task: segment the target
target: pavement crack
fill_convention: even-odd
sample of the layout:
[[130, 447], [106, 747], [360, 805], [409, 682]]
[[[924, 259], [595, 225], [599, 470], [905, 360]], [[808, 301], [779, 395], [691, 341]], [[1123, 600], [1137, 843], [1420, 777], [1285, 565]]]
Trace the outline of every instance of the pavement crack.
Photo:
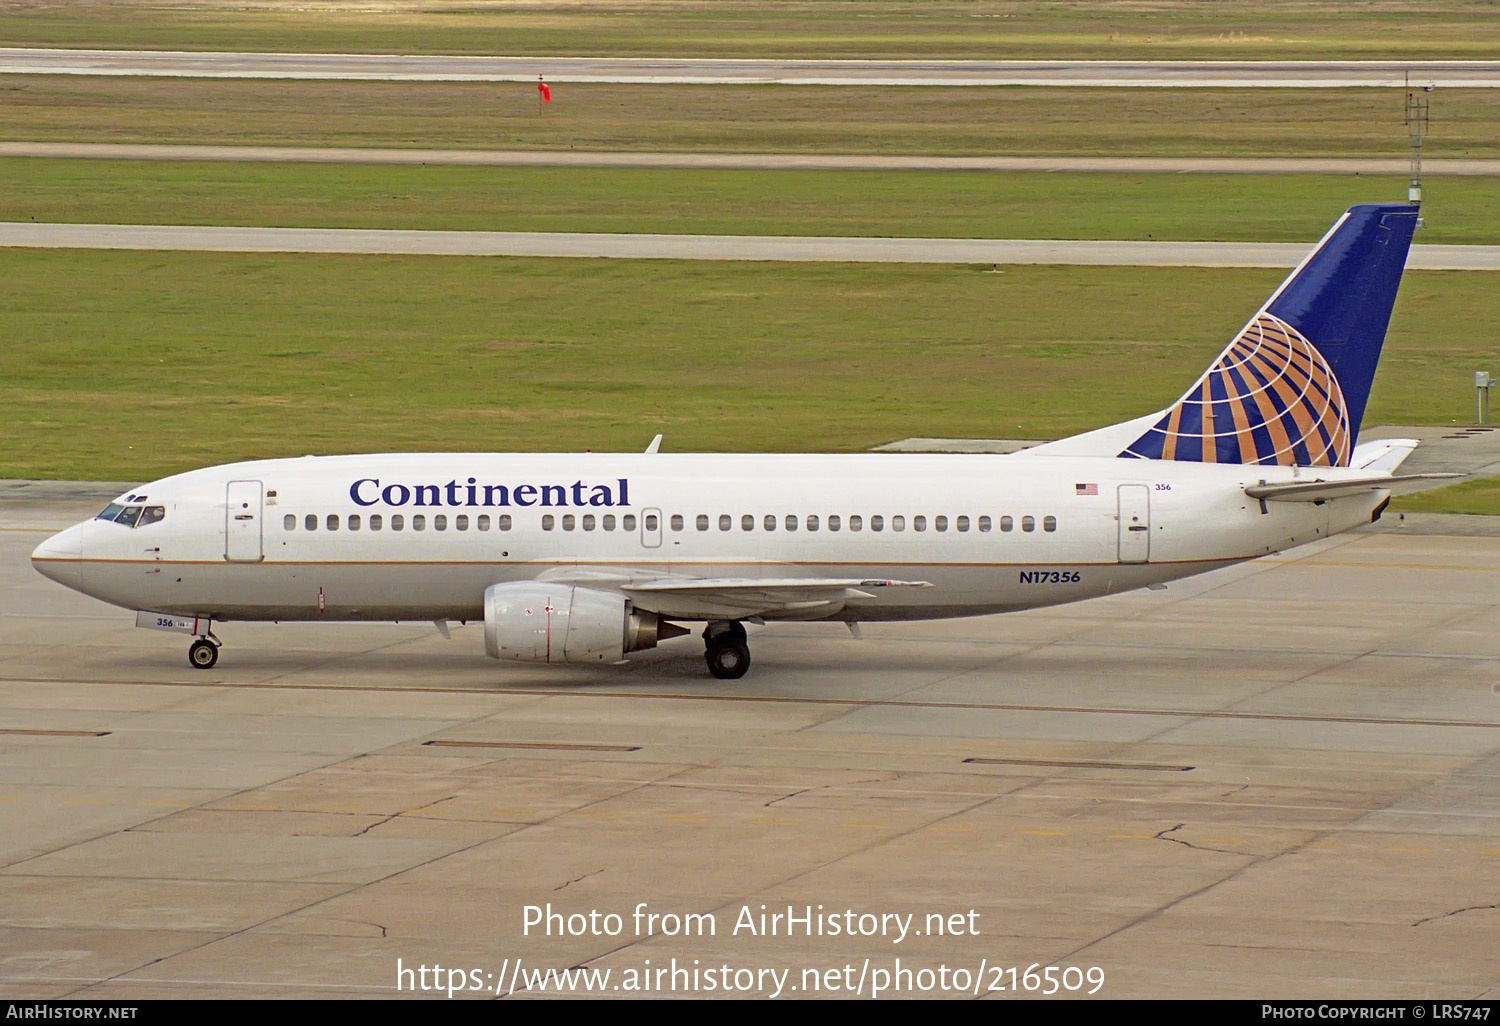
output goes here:
[[1186, 824], [1180, 823], [1172, 827], [1163, 830], [1154, 835], [1155, 839], [1169, 841], [1194, 850], [1244, 856], [1245, 852], [1231, 849], [1224, 849], [1195, 844], [1182, 838], [1166, 836], [1183, 828]]
[[1412, 928], [1431, 922], [1475, 911], [1493, 911], [1500, 910], [1500, 902], [1484, 905], [1466, 906], [1436, 915], [1423, 918], [1412, 923]]
[[560, 891], [573, 884], [581, 881], [595, 875], [602, 873], [605, 870], [601, 869], [586, 873], [567, 881], [552, 889], [555, 891]]
[[365, 835], [371, 831], [396, 819], [409, 812], [422, 811], [432, 808], [443, 803], [454, 799], [458, 795], [452, 795], [441, 798], [435, 799], [421, 805], [414, 809], [407, 809], [398, 811], [376, 821], [350, 836], [357, 837]]

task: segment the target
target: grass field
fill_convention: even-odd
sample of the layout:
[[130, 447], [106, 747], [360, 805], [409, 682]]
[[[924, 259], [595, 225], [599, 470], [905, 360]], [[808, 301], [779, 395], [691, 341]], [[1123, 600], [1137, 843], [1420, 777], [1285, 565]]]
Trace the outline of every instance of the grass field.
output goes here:
[[[1191, 156], [1406, 156], [1403, 95], [1399, 89], [1268, 90], [972, 88], [968, 89], [554, 84], [552, 104], [538, 117], [535, 88], [527, 83], [405, 83], [0, 76], [0, 138], [12, 140], [666, 151]], [[1434, 92], [1429, 156], [1500, 157], [1500, 90], [1468, 89]]]
[[1267, 0], [1212, 4], [1190, 0], [1045, 2], [1014, 0], [766, 0], [386, 0], [309, 5], [299, 0], [179, 0], [169, 5], [129, 0], [74, 0], [63, 4], [8, 4], [0, 21], [0, 45], [331, 52], [667, 55], [801, 57], [1060, 57], [1253, 59], [1494, 57], [1500, 37], [1493, 6], [1481, 0], [1370, 0], [1357, 4]]
[[[1405, 199], [1404, 177], [879, 171], [755, 171], [121, 161], [0, 158], [0, 221], [303, 226], [467, 230], [923, 237], [1060, 238], [1315, 242], [1343, 209], [1357, 202]], [[1454, 176], [1427, 182], [1423, 243], [1500, 243], [1500, 179]]]
[[1389, 509], [1393, 512], [1417, 512], [1450, 513], [1481, 515], [1500, 515], [1500, 478], [1486, 478], [1462, 483], [1435, 490], [1395, 497]]
[[[635, 450], [659, 430], [676, 451], [853, 451], [907, 435], [1053, 438], [1163, 407], [1185, 389], [1281, 278], [1276, 271], [1100, 268], [741, 264], [571, 260], [286, 256], [1, 250], [0, 476], [140, 480], [204, 464], [257, 457], [395, 449]], [[1440, 423], [1467, 418], [1472, 368], [1487, 358], [1500, 326], [1500, 290], [1490, 274], [1415, 273], [1408, 276], [1367, 422]]]

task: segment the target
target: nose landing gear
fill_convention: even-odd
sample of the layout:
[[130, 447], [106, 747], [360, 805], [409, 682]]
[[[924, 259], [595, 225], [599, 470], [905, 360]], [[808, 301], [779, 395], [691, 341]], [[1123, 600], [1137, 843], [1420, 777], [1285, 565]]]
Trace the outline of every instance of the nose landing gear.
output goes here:
[[706, 648], [705, 658], [711, 673], [718, 679], [738, 679], [746, 673], [751, 662], [745, 627], [738, 621], [717, 621], [707, 624], [703, 632]]
[[210, 636], [196, 638], [189, 648], [189, 662], [194, 668], [205, 670], [213, 667], [218, 659], [220, 644]]

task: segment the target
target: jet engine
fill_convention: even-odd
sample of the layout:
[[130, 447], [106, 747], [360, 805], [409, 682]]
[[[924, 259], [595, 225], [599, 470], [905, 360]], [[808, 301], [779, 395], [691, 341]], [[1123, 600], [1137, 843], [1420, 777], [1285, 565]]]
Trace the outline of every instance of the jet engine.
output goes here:
[[487, 654], [498, 659], [553, 663], [619, 663], [626, 653], [655, 647], [659, 640], [688, 634], [687, 628], [661, 621], [655, 613], [635, 610], [625, 596], [575, 586], [537, 582], [517, 582], [490, 586], [485, 593], [485, 641]]

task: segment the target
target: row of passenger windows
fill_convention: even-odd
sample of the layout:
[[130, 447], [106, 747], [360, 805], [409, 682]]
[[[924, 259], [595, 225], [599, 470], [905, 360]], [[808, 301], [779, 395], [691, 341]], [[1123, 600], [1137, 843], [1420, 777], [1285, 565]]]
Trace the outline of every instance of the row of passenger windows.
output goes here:
[[[866, 528], [866, 518], [859, 514], [844, 516], [832, 514], [820, 519], [818, 514], [799, 518], [796, 514], [758, 516], [747, 514], [738, 518], [738, 530], [774, 532], [780, 528], [790, 533], [803, 529], [812, 533], [824, 528], [832, 533], [846, 528], [853, 533]], [[895, 532], [905, 531], [926, 532], [929, 528], [929, 518], [924, 515], [887, 517], [877, 514], [868, 516], [868, 529], [878, 533], [888, 528]], [[981, 532], [989, 532], [995, 528], [991, 516], [983, 515], [972, 520], [968, 515], [955, 516], [936, 515], [930, 521], [932, 531], [945, 532], [951, 528], [964, 533], [975, 527]], [[717, 516], [717, 529], [722, 532], [734, 531], [737, 519], [727, 513]], [[697, 531], [706, 532], [711, 529], [711, 516], [698, 513], [694, 522]], [[1020, 529], [1028, 533], [1036, 530], [1037, 518], [1027, 515], [1019, 518]], [[998, 518], [1000, 531], [1009, 532], [1015, 530], [1017, 519], [1007, 515]], [[668, 520], [672, 531], [686, 530], [684, 515], [672, 514]], [[1057, 517], [1049, 515], [1041, 518], [1042, 530], [1052, 533], [1057, 529]], [[574, 529], [572, 514], [561, 517], [564, 531]], [[656, 530], [656, 516], [647, 513], [646, 526], [648, 530]], [[551, 515], [543, 516], [543, 529], [553, 529]], [[583, 516], [584, 530], [592, 530], [592, 516]]]
[[[386, 518], [381, 514], [369, 514], [365, 520], [360, 514], [350, 514], [341, 521], [348, 531], [358, 531], [367, 525], [369, 531], [380, 531], [386, 528]], [[472, 518], [472, 528], [482, 532], [492, 530], [492, 517], [486, 513]], [[471, 517], [467, 514], [458, 514], [452, 517], [451, 527], [462, 532], [471, 530]], [[436, 531], [447, 531], [450, 526], [450, 517], [444, 513], [431, 516], [431, 528]], [[424, 531], [430, 526], [426, 514], [414, 514], [409, 518], [411, 531]], [[408, 525], [406, 515], [393, 513], [389, 518], [389, 530], [404, 531]], [[493, 517], [493, 529], [508, 531], [512, 529], [512, 518], [508, 513]], [[341, 519], [339, 514], [328, 514], [322, 521], [322, 528], [328, 531], [340, 531]], [[303, 519], [303, 530], [316, 531], [320, 526], [320, 517], [315, 514], [307, 514]], [[296, 514], [286, 514], [283, 520], [284, 530], [296, 531], [298, 518]], [[628, 530], [634, 530], [635, 516], [626, 516]], [[612, 530], [615, 516], [606, 516]]]
[[[866, 518], [860, 514], [799, 517], [795, 514], [754, 516], [746, 513], [737, 519], [741, 532], [784, 530], [788, 532], [825, 530], [859, 532], [866, 528]], [[542, 515], [542, 530], [556, 530], [560, 519], [562, 530], [635, 531], [637, 515], [591, 514]], [[931, 518], [931, 529], [936, 532], [967, 532], [974, 528], [983, 533], [994, 530], [994, 520], [986, 514], [972, 519], [967, 515], [956, 516], [936, 515]], [[929, 528], [928, 516], [869, 515], [868, 528], [873, 532], [908, 530], [925, 533]], [[341, 521], [348, 531], [358, 531], [367, 525], [369, 531], [382, 531], [386, 526], [383, 514], [370, 514], [363, 521], [361, 514], [349, 514]], [[472, 528], [482, 532], [492, 530], [492, 517], [486, 513], [472, 517]], [[461, 532], [471, 530], [471, 518], [467, 513], [452, 516], [451, 528]], [[451, 519], [445, 514], [433, 514], [430, 527], [436, 531], [448, 531]], [[513, 527], [511, 515], [502, 513], [493, 519], [494, 530], [509, 531]], [[341, 526], [340, 514], [328, 514], [321, 521], [323, 530], [338, 531]], [[735, 517], [721, 513], [716, 520], [719, 532], [735, 530]], [[410, 515], [410, 530], [423, 531], [429, 527], [426, 514]], [[404, 514], [390, 514], [389, 530], [404, 531], [408, 523]], [[997, 518], [1000, 532], [1015, 531], [1018, 519], [1007, 515]], [[658, 514], [650, 513], [644, 515], [644, 527], [649, 533], [661, 530]], [[675, 513], [668, 518], [671, 531], [680, 532], [686, 529], [685, 516]], [[1020, 531], [1035, 532], [1038, 518], [1026, 515], [1019, 518]], [[303, 519], [303, 530], [315, 531], [320, 528], [320, 517], [309, 513]], [[693, 522], [698, 532], [711, 530], [711, 517], [700, 513]], [[1048, 515], [1040, 518], [1043, 532], [1056, 532], [1058, 518]], [[298, 518], [294, 513], [284, 515], [284, 530], [296, 531]]]

